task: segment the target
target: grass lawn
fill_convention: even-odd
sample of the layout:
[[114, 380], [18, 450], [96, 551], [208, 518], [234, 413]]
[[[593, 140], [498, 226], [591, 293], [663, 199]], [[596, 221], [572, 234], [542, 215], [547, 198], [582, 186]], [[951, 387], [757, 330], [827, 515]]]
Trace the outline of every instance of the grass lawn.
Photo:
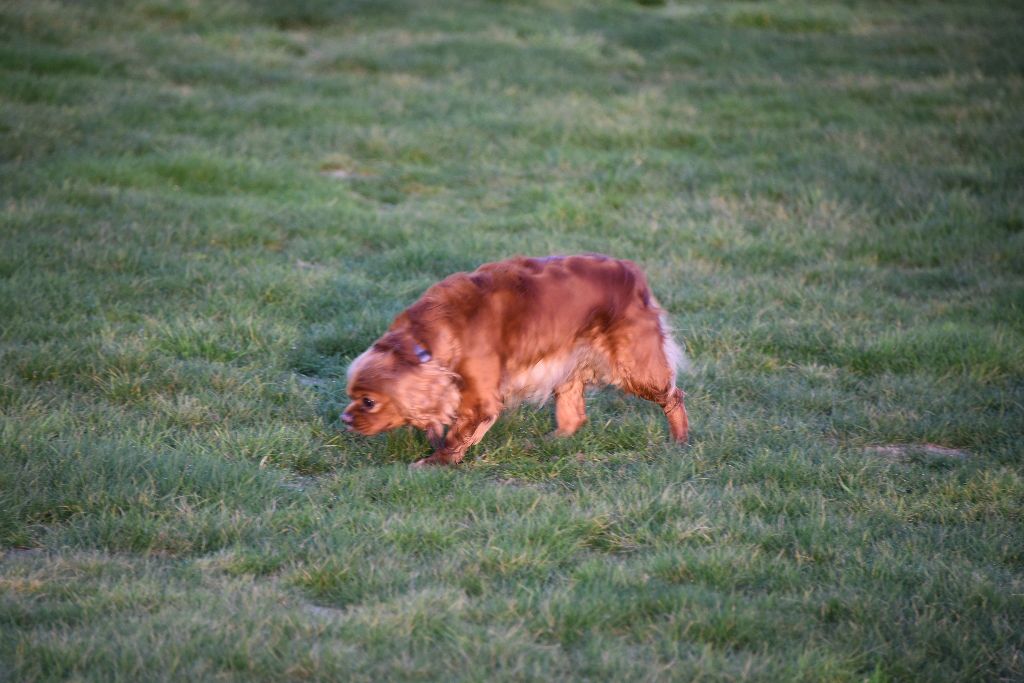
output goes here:
[[[9, 1], [0, 8], [0, 681], [542, 680], [1024, 681], [1024, 6], [1016, 2], [629, 2], [625, 0], [489, 2], [202, 0]], [[608, 390], [589, 399], [590, 423], [569, 440], [550, 439], [551, 406], [508, 412], [459, 468], [411, 473], [406, 465], [429, 452], [423, 436], [407, 430], [367, 440], [339, 430], [346, 365], [429, 285], [447, 274], [506, 256], [600, 251], [640, 262], [689, 351], [690, 446], [671, 447], [659, 408]]]

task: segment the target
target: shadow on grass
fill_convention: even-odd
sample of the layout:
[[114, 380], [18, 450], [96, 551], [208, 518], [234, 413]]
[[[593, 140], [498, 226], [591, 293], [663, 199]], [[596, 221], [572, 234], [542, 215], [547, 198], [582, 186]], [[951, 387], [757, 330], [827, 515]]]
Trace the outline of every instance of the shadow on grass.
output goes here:
[[406, 0], [295, 0], [291, 2], [283, 3], [272, 0], [249, 0], [246, 4], [254, 18], [264, 21], [282, 29], [320, 28], [326, 25], [349, 21], [355, 18], [389, 18], [393, 20], [399, 20], [410, 12], [414, 5]]

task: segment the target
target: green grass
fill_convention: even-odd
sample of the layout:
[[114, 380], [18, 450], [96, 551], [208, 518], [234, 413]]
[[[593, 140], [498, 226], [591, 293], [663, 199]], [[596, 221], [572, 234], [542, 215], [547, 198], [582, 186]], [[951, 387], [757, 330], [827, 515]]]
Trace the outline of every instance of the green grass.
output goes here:
[[[5, 680], [795, 680], [818, 681], [1019, 680], [1024, 678], [1024, 13], [1017, 2], [476, 2], [57, 1], [0, 4], [0, 679]], [[610, 391], [591, 398], [589, 424], [570, 440], [550, 440], [551, 408], [507, 413], [458, 470], [409, 472], [407, 464], [428, 452], [423, 436], [406, 431], [366, 440], [339, 431], [346, 365], [434, 280], [500, 257], [593, 250], [640, 261], [695, 361], [684, 381], [693, 426], [689, 447], [671, 448], [659, 410]], [[965, 452], [950, 458], [921, 448], [931, 442]], [[907, 445], [903, 456], [869, 447]]]

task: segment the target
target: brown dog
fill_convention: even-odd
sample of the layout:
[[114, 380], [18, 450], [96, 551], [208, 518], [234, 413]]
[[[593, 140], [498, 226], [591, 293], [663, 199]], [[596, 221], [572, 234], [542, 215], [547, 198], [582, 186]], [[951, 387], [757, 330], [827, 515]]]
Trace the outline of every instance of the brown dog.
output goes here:
[[460, 463], [469, 447], [480, 441], [504, 407], [526, 400], [541, 402], [554, 393], [558, 436], [572, 435], [585, 421], [584, 388], [608, 383], [662, 406], [674, 441], [686, 442], [689, 424], [682, 393], [675, 385], [675, 367], [683, 359], [641, 270], [632, 262], [595, 254], [563, 257], [517, 258], [483, 265], [474, 272], [453, 274], [435, 285], [393, 321], [386, 334], [349, 365], [347, 393], [352, 400], [341, 417], [349, 429], [368, 436], [408, 424], [426, 431], [435, 453], [416, 462], [415, 466]]

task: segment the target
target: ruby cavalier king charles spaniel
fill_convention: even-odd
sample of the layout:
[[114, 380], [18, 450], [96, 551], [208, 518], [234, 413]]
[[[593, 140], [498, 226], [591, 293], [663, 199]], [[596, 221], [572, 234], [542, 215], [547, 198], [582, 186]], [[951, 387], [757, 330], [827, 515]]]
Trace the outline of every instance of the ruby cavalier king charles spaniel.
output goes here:
[[483, 265], [471, 273], [455, 273], [428, 289], [420, 299], [396, 317], [386, 333], [349, 365], [347, 391], [351, 401], [340, 418], [350, 430], [370, 436], [408, 424], [425, 431], [434, 453], [413, 463], [415, 467], [458, 464], [470, 447], [480, 441], [504, 408], [525, 401], [542, 402], [554, 394], [558, 436], [572, 435], [586, 420], [584, 392], [587, 387], [609, 384], [661, 406], [674, 442], [687, 441], [688, 419], [681, 390], [676, 387], [676, 368], [684, 359], [641, 270], [634, 262], [598, 255], [516, 258]]

